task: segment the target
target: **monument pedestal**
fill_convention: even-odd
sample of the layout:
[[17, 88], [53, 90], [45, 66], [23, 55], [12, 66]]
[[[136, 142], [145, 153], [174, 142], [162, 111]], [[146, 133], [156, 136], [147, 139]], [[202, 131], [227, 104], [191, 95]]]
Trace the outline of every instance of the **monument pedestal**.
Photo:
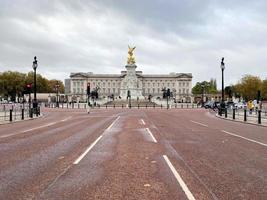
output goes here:
[[135, 69], [138, 67], [134, 64], [129, 64], [125, 66], [127, 71], [126, 75], [122, 81], [121, 84], [120, 95], [122, 99], [126, 100], [129, 92], [131, 99], [131, 100], [144, 99], [143, 95], [142, 94], [142, 82], [138, 80]]

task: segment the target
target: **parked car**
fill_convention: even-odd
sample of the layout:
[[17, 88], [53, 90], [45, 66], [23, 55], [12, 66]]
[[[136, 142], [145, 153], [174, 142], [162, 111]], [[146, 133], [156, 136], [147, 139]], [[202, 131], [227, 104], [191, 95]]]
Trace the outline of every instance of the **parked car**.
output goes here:
[[234, 106], [236, 109], [242, 109], [247, 107], [247, 104], [244, 102], [237, 102], [239, 103], [235, 103]]

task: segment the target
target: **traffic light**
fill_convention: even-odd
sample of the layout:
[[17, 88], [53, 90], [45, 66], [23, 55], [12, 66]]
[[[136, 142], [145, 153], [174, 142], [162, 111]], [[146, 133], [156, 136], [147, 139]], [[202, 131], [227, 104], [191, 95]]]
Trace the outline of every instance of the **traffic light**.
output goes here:
[[90, 95], [90, 83], [87, 83], [87, 95]]
[[171, 95], [170, 89], [168, 87], [167, 92], [167, 97], [170, 97]]
[[30, 94], [31, 93], [32, 83], [28, 83], [26, 86], [25, 90], [25, 94]]

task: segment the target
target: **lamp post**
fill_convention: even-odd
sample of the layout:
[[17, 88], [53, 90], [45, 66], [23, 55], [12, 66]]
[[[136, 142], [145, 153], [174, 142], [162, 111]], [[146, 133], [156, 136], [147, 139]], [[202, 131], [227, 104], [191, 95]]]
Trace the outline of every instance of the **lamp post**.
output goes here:
[[202, 92], [201, 103], [201, 107], [204, 107], [204, 84], [201, 84]]
[[34, 73], [34, 92], [33, 107], [34, 111], [37, 116], [37, 108], [38, 104], [36, 94], [37, 87], [36, 82], [36, 70], [38, 66], [37, 62], [37, 58], [35, 55], [34, 59], [32, 67], [33, 67]]
[[222, 75], [222, 91], [221, 106], [221, 113], [223, 109], [225, 109], [224, 94], [224, 70], [225, 68], [224, 57], [222, 57], [221, 64], [220, 68], [221, 66]]
[[55, 84], [56, 92], [56, 107], [60, 108], [59, 107], [59, 90], [60, 84], [59, 86], [58, 80], [56, 86]]

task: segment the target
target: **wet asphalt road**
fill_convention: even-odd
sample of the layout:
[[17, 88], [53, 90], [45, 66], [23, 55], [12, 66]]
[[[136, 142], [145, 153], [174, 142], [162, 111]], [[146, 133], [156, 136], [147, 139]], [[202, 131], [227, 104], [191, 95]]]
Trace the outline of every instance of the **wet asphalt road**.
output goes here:
[[45, 116], [39, 119], [4, 125], [0, 125], [0, 199], [6, 200], [21, 199], [53, 199], [57, 200], [66, 199], [72, 200], [87, 199], [130, 199], [153, 200], [164, 199], [168, 200], [183, 199], [267, 199], [267, 128], [219, 119], [206, 110], [196, 109], [179, 109], [175, 110], [153, 109], [127, 109], [105, 109], [93, 110], [89, 115], [83, 110], [45, 109]]

